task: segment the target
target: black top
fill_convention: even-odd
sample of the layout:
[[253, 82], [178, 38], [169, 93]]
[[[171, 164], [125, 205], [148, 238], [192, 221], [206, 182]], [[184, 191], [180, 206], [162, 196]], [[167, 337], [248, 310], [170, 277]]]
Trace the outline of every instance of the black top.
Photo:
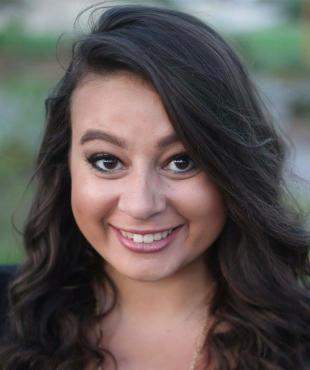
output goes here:
[[6, 320], [7, 311], [8, 299], [8, 286], [10, 281], [13, 277], [15, 272], [16, 272], [16, 266], [12, 265], [8, 266], [0, 266], [0, 335], [2, 331], [4, 324]]

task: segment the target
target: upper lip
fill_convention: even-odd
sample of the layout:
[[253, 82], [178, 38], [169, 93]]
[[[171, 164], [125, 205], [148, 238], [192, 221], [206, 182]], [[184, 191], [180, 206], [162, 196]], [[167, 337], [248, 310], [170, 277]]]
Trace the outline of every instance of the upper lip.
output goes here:
[[183, 225], [179, 225], [172, 227], [170, 227], [162, 229], [157, 230], [151, 229], [146, 230], [130, 229], [121, 228], [111, 225], [113, 227], [119, 230], [135, 234], [142, 234], [140, 235], [149, 234], [159, 233], [170, 229], [174, 229]]

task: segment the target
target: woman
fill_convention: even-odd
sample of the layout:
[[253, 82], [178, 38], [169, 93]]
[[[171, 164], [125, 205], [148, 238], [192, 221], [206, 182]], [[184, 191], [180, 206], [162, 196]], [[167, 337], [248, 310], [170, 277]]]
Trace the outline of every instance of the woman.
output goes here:
[[285, 149], [263, 109], [253, 85], [235, 53], [213, 29], [192, 16], [172, 10], [141, 6], [115, 6], [103, 12], [90, 33], [76, 42], [69, 67], [54, 92], [46, 101], [47, 123], [37, 163], [36, 176], [38, 185], [24, 233], [27, 256], [10, 288], [9, 327], [1, 348], [1, 370], [26, 369], [79, 369], [162, 370], [233, 370], [309, 370], [310, 327], [309, 318], [310, 299], [307, 291], [309, 239], [298, 218], [284, 203], [282, 174]]

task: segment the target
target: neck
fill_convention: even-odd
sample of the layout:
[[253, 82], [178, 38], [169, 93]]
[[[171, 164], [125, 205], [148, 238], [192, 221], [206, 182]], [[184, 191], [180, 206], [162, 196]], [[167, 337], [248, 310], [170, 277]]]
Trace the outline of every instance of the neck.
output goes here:
[[110, 266], [106, 266], [106, 271], [113, 281], [117, 289], [117, 308], [123, 317], [131, 319], [139, 319], [140, 321], [153, 319], [159, 322], [163, 322], [163, 320], [187, 320], [192, 314], [206, 312], [206, 306], [211, 298], [214, 290], [214, 283], [208, 275], [203, 259], [200, 258], [185, 267], [173, 275], [156, 281], [137, 281], [120, 274]]

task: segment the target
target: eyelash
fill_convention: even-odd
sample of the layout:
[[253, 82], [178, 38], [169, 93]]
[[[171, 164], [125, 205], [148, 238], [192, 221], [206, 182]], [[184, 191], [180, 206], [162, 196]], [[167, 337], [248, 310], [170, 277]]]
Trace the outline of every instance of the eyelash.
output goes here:
[[[116, 161], [120, 162], [118, 163], [122, 163], [117, 157], [111, 154], [107, 153], [97, 153], [92, 155], [91, 155], [86, 158], [87, 162], [91, 165], [91, 167], [100, 172], [105, 173], [111, 173], [115, 171], [119, 171], [121, 169], [116, 169], [106, 170], [98, 166], [97, 162], [102, 161], [106, 166], [107, 162], [112, 163]], [[196, 167], [192, 159], [184, 152], [173, 156], [168, 160], [166, 161], [165, 166], [165, 167], [170, 163], [176, 161], [182, 161], [183, 158], [185, 158], [192, 163], [191, 168], [184, 171], [180, 171], [170, 170], [175, 174], [182, 174], [187, 173], [193, 171]]]

